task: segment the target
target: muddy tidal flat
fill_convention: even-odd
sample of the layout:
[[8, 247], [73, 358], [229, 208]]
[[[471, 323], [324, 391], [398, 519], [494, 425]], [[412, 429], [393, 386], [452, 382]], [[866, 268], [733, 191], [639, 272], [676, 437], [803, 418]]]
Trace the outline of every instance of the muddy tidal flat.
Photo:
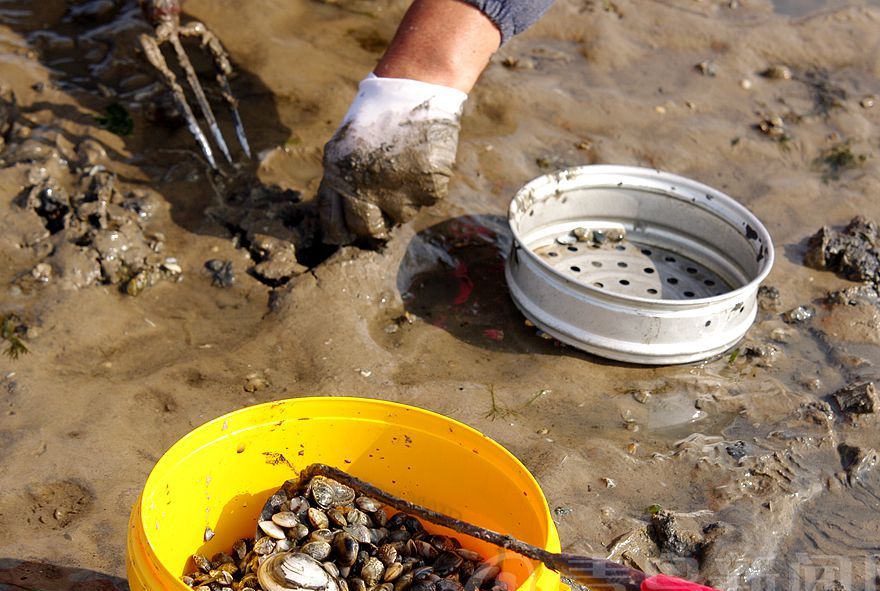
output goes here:
[[[616, 559], [644, 570], [693, 577], [723, 589], [875, 590], [880, 576], [880, 400], [880, 234], [880, 1], [858, 0], [559, 0], [536, 27], [501, 48], [467, 101], [455, 178], [448, 199], [403, 225], [380, 251], [322, 247], [312, 202], [321, 176], [321, 152], [363, 79], [381, 55], [408, 3], [402, 0], [188, 0], [183, 19], [204, 21], [228, 49], [237, 75], [231, 81], [255, 156], [250, 162], [233, 146], [235, 165], [213, 174], [136, 45], [137, 36], [149, 30], [133, 0], [4, 0], [0, 2], [0, 511], [0, 589], [64, 591], [124, 589], [127, 516], [156, 460], [179, 438], [210, 418], [255, 403], [309, 395], [373, 397], [426, 407], [476, 427], [512, 451], [541, 482], [566, 551]], [[773, 236], [777, 261], [761, 293], [759, 317], [740, 345], [722, 356], [699, 364], [650, 368], [608, 362], [540, 337], [510, 302], [502, 267], [510, 242], [505, 216], [510, 198], [530, 178], [568, 166], [595, 163], [647, 166], [686, 176], [722, 190], [756, 213]], [[207, 89], [214, 83], [207, 60], [193, 59]], [[219, 109], [224, 134], [233, 137], [227, 114]]]

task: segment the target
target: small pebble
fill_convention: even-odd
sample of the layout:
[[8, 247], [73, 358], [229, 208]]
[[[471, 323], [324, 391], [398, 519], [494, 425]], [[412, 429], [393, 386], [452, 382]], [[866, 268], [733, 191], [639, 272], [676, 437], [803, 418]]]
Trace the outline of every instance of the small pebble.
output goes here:
[[792, 79], [792, 72], [790, 68], [784, 65], [775, 65], [766, 69], [762, 74], [764, 76], [770, 79], [781, 80], [788, 80]]
[[749, 79], [743, 79], [740, 81], [740, 85], [744, 90], [748, 90], [752, 88], [753, 84], [751, 80]]
[[874, 107], [876, 103], [876, 96], [867, 96], [862, 99], [859, 104], [862, 108], [869, 109]]
[[703, 75], [710, 77], [715, 77], [717, 74], [717, 67], [714, 62], [708, 60], [698, 63], [694, 68]]
[[632, 395], [635, 400], [643, 404], [647, 403], [651, 396], [650, 392], [646, 390], [638, 390], [633, 392], [632, 391]]
[[783, 321], [790, 324], [797, 324], [806, 322], [812, 318], [815, 314], [815, 310], [813, 308], [804, 306], [800, 306], [788, 311], [783, 314]]

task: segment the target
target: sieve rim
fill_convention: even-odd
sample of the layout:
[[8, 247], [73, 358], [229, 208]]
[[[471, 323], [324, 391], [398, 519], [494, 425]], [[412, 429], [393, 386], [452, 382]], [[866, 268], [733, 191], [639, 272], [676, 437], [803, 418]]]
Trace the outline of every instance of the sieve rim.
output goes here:
[[[514, 241], [514, 256], [524, 254], [537, 263], [543, 271], [556, 278], [587, 292], [591, 296], [599, 299], [639, 304], [648, 309], [697, 309], [743, 296], [748, 296], [771, 272], [775, 259], [775, 251], [770, 234], [760, 220], [747, 208], [724, 192], [689, 178], [651, 168], [603, 164], [572, 167], [537, 177], [518, 190], [511, 201], [508, 210], [508, 222]], [[745, 221], [765, 248], [765, 252], [759, 263], [758, 272], [747, 282], [739, 287], [713, 296], [684, 299], [650, 298], [619, 293], [595, 287], [585, 282], [575, 281], [564, 275], [542, 258], [529, 247], [514, 223], [521, 213], [519, 205], [528, 193], [536, 194], [543, 187], [560, 181], [563, 176], [578, 178], [578, 189], [628, 189], [654, 193], [685, 202], [704, 210], [741, 233], [737, 222], [727, 218], [714, 207], [706, 207], [709, 201], [716, 202], [731, 210]], [[651, 185], [640, 186], [636, 182], [650, 178], [653, 182], [662, 181], [674, 183], [670, 191]], [[590, 176], [615, 176], [619, 178], [617, 183], [587, 183]], [[685, 195], [685, 190], [695, 195]]]

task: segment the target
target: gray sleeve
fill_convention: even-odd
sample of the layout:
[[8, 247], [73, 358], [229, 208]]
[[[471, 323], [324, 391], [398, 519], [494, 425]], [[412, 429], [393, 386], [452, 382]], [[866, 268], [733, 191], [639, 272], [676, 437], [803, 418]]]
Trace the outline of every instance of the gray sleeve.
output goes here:
[[554, 0], [461, 0], [481, 10], [501, 31], [502, 44], [506, 42], [512, 37], [524, 31], [538, 20], [552, 4]]

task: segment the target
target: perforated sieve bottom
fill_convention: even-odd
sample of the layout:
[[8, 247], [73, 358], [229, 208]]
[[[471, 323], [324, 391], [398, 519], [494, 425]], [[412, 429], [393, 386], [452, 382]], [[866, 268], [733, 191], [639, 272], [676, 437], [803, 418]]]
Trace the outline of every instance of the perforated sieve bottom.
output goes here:
[[626, 240], [618, 242], [607, 242], [601, 245], [588, 242], [577, 242], [569, 245], [556, 243], [536, 248], [533, 251], [558, 272], [580, 283], [625, 296], [669, 300], [687, 300], [716, 296], [734, 289], [712, 270], [681, 254], [653, 245]]

